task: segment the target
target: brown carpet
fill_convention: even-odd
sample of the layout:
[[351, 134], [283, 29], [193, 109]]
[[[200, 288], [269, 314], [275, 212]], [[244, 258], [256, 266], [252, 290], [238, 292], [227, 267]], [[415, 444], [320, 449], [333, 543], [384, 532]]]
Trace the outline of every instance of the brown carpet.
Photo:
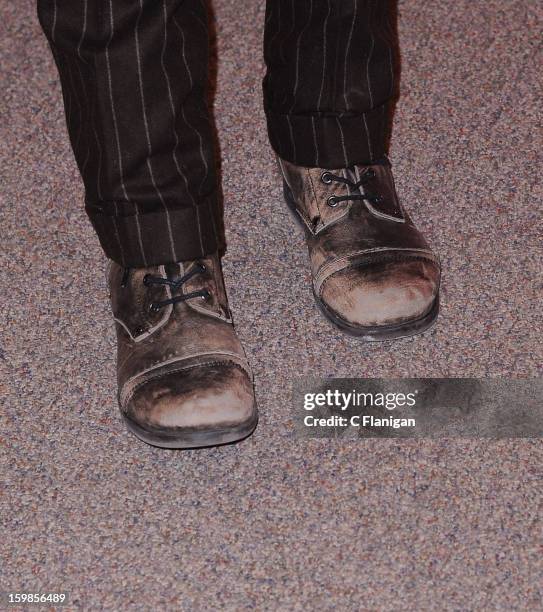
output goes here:
[[400, 1], [400, 33], [403, 57], [402, 96], [397, 109], [391, 154], [401, 197], [442, 258], [444, 275], [442, 315], [433, 331], [415, 339], [367, 346], [336, 331], [320, 316], [312, 300], [304, 239], [282, 202], [280, 183], [266, 136], [260, 94], [263, 1], [215, 0], [219, 57], [216, 115], [222, 150], [228, 250], [224, 269], [238, 329], [255, 372], [261, 422], [254, 436], [238, 446], [187, 452], [167, 452], [142, 445], [124, 430], [115, 403], [114, 336], [104, 280], [105, 262], [82, 206], [82, 188], [67, 140], [56, 70], [36, 19], [33, 0], [3, 1], [0, 25], [2, 65], [1, 345], [2, 457], [0, 591], [68, 591], [73, 609], [249, 610], [542, 610], [541, 521], [542, 448], [540, 441], [298, 441], [291, 436], [289, 394], [295, 374], [351, 376], [539, 376], [541, 364], [541, 6], [536, 0], [431, 2]]

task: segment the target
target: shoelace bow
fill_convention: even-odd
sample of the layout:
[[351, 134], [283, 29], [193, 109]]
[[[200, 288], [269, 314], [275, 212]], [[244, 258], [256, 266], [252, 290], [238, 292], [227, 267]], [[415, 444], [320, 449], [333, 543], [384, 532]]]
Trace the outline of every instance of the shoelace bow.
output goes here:
[[[326, 184], [330, 184], [335, 182], [347, 185], [352, 191], [356, 191], [366, 186], [368, 182], [376, 176], [374, 169], [369, 168], [364, 173], [358, 182], [354, 182], [346, 178], [334, 174], [328, 171], [323, 172], [321, 176], [321, 181]], [[366, 195], [359, 193], [351, 193], [351, 194], [339, 196], [337, 195], [333, 195], [328, 198], [327, 203], [330, 207], [335, 207], [341, 202], [350, 200], [367, 201], [371, 203], [376, 204], [383, 200], [382, 196], [376, 195]]]
[[[169, 278], [158, 277], [150, 274], [146, 274], [143, 279], [143, 284], [148, 287], [155, 285], [162, 285], [169, 286], [172, 294], [180, 290], [184, 284], [196, 275], [204, 273], [207, 269], [203, 263], [197, 262], [191, 270], [180, 277], [171, 279]], [[210, 293], [207, 289], [203, 289], [185, 294], [175, 295], [168, 299], [151, 303], [149, 307], [152, 312], [157, 312], [163, 307], [180, 302], [199, 297], [206, 300], [210, 297]], [[127, 267], [124, 272], [123, 279], [120, 285], [125, 286], [128, 278], [129, 270]]]

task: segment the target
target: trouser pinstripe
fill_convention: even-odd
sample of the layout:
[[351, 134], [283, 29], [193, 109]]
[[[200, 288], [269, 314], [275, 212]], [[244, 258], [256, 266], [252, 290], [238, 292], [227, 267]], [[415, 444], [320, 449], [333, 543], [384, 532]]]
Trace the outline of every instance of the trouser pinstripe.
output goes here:
[[[208, 26], [205, 0], [38, 0], [39, 20], [50, 43], [60, 76], [70, 139], [85, 186], [85, 207], [107, 256], [124, 266], [139, 267], [202, 257], [222, 247], [215, 162], [207, 94], [208, 62]], [[264, 48], [267, 72], [264, 82], [264, 100], [271, 146], [283, 158], [299, 165], [336, 168], [369, 161], [384, 154], [388, 109], [395, 91], [391, 0], [268, 0]]]

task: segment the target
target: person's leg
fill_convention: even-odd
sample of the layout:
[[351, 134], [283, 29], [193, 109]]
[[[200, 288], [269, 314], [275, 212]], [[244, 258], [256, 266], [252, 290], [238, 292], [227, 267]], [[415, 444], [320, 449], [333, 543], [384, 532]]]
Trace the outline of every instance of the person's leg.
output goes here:
[[271, 144], [277, 155], [284, 180], [285, 198], [303, 220], [309, 248], [315, 297], [324, 314], [342, 329], [369, 340], [393, 338], [420, 332], [430, 326], [438, 313], [439, 263], [421, 234], [417, 231], [397, 197], [386, 151], [390, 107], [395, 95], [394, 33], [395, 3], [391, 0], [268, 0], [265, 40], [266, 76], [264, 82], [264, 98]]
[[112, 261], [109, 272], [109, 286], [118, 339], [117, 379], [120, 409], [129, 429], [142, 440], [158, 446], [181, 448], [214, 445], [238, 440], [253, 432], [257, 421], [251, 371], [232, 325], [219, 259], [217, 184], [209, 111], [206, 98], [208, 66], [207, 12], [203, 0], [38, 0], [39, 15], [59, 69], [71, 142], [85, 184], [86, 208], [106, 254]]
[[38, 0], [38, 12], [43, 29], [50, 43], [60, 74], [70, 140], [85, 184], [86, 208], [107, 256], [123, 266], [138, 267], [196, 258], [217, 251], [217, 182], [206, 93], [208, 74], [208, 38], [206, 9], [200, 0]]
[[264, 82], [264, 95], [271, 145], [281, 158], [300, 166], [337, 168], [367, 163], [382, 156], [385, 152], [388, 111], [395, 92], [394, 27], [391, 2], [383, 0], [269, 0], [264, 47], [267, 72]]

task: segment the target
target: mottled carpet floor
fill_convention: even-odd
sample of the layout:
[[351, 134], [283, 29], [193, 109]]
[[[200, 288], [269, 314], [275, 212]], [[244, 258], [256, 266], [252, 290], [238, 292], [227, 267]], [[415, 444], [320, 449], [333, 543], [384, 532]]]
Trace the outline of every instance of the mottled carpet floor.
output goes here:
[[391, 152], [400, 196], [441, 257], [445, 274], [439, 324], [423, 337], [369, 346], [335, 331], [319, 314], [312, 300], [304, 239], [282, 202], [280, 182], [267, 139], [261, 103], [263, 1], [215, 0], [219, 59], [215, 113], [222, 150], [227, 252], [224, 271], [238, 330], [255, 373], [261, 422], [254, 436], [237, 446], [186, 452], [166, 452], [143, 445], [125, 431], [115, 401], [114, 334], [104, 281], [105, 261], [82, 206], [82, 187], [67, 139], [57, 72], [36, 18], [33, 0], [1, 1], [0, 44], [2, 58], [1, 351], [1, 532], [0, 591], [67, 591], [74, 609], [286, 610], [542, 610], [542, 446], [539, 440], [298, 441], [291, 436], [290, 387], [296, 375], [348, 376], [533, 377], [541, 374], [541, 8], [535, 0], [431, 2], [401, 1], [402, 94], [396, 112]]

